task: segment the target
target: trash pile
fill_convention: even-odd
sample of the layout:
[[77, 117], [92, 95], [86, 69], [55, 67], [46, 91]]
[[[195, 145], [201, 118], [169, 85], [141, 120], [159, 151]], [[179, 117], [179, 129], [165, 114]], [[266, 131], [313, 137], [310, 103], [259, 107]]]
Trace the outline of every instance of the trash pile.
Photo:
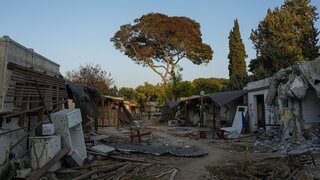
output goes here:
[[299, 137], [298, 139], [292, 138], [286, 138], [284, 135], [280, 136], [279, 132], [275, 133], [275, 131], [267, 131], [269, 132], [260, 131], [256, 137], [254, 141], [254, 148], [255, 152], [269, 152], [267, 153], [275, 152], [279, 152], [282, 154], [286, 154], [290, 155], [295, 154], [302, 154], [306, 152], [312, 151], [313, 152], [320, 152], [320, 140], [319, 135], [309, 130], [304, 130], [303, 136]]
[[85, 179], [139, 179], [145, 178], [149, 179], [154, 178], [163, 179], [161, 178], [168, 179], [168, 178], [172, 179], [176, 176], [179, 171], [175, 166], [176, 163], [172, 161], [174, 158], [164, 160], [165, 158], [161, 157], [161, 159], [153, 156], [148, 157], [144, 156], [131, 154], [127, 154], [109, 155], [101, 153], [95, 153], [88, 151], [90, 157], [95, 159], [94, 160], [88, 161], [87, 164], [79, 167], [67, 168], [54, 172], [54, 176], [60, 179], [74, 179], [78, 180]]
[[93, 135], [86, 142], [88, 157], [86, 162], [82, 166], [65, 168], [55, 172], [53, 176], [55, 176], [59, 179], [97, 179], [134, 179], [145, 178], [150, 179], [154, 178], [161, 179], [174, 179], [180, 170], [175, 167], [179, 161], [179, 156], [186, 157], [202, 156], [208, 154], [196, 146], [184, 147], [162, 146], [139, 145], [129, 144], [110, 144], [106, 145], [104, 142], [108, 141], [109, 137], [105, 135]]
[[173, 179], [181, 171], [177, 168], [177, 164], [185, 157], [194, 157], [206, 155], [208, 153], [196, 146], [173, 146], [168, 144], [156, 145], [154, 136], [149, 132], [143, 132], [149, 129], [143, 129], [139, 126], [133, 126], [127, 127], [122, 130], [115, 130], [120, 134], [114, 133], [106, 134], [95, 132], [90, 132], [84, 133], [81, 124], [82, 120], [81, 118], [80, 109], [64, 109], [51, 115], [52, 119], [52, 123], [43, 125], [42, 131], [46, 130], [50, 130], [50, 134], [29, 137], [31, 159], [25, 161], [30, 163], [32, 167], [22, 166], [17, 168], [10, 177], [31, 180], [43, 177], [50, 179], [74, 179], [78, 180], [85, 179], [137, 179], [142, 178], [151, 179], [155, 178], [160, 179]]

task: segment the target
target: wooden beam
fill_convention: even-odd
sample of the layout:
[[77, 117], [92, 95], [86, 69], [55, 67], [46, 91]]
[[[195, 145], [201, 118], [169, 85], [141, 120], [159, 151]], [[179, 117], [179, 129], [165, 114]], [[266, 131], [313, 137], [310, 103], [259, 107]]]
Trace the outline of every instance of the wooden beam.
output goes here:
[[[18, 123], [19, 127], [24, 127], [25, 123], [26, 113], [23, 113], [19, 115], [19, 119]], [[24, 111], [26, 111], [28, 107], [28, 103], [22, 103], [21, 106], [20, 111], [26, 112]], [[28, 97], [23, 97], [22, 100], [25, 101], [29, 99]]]

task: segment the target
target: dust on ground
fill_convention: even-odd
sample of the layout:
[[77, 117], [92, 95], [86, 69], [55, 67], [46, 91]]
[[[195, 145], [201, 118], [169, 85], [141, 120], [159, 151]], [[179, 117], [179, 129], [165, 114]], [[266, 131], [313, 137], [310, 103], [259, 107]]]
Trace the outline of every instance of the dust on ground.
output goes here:
[[[172, 146], [185, 147], [196, 146], [207, 152], [207, 155], [196, 157], [179, 157], [167, 154], [158, 156], [144, 153], [118, 152], [116, 151], [111, 154], [116, 157], [127, 158], [129, 162], [123, 161], [118, 162], [112, 159], [95, 156], [88, 165], [88, 168], [84, 167], [80, 167], [81, 171], [76, 168], [63, 170], [56, 174], [62, 176], [82, 172], [82, 177], [89, 177], [93, 179], [179, 179], [183, 180], [188, 179], [278, 179], [295, 179], [301, 177], [308, 179], [319, 178], [320, 170], [318, 166], [320, 160], [317, 155], [309, 154], [305, 154], [297, 156], [287, 156], [282, 153], [270, 151], [270, 148], [256, 146], [255, 141], [256, 135], [245, 135], [240, 138], [229, 140], [223, 140], [213, 139], [211, 130], [207, 128], [206, 139], [199, 138], [199, 127], [170, 127], [165, 123], [161, 123], [156, 119], [144, 119], [137, 122], [140, 127], [142, 132], [151, 132], [151, 134], [142, 137], [142, 146]], [[129, 127], [108, 127], [100, 129], [98, 133], [109, 136], [101, 142], [106, 145], [119, 144], [130, 144], [130, 131]], [[140, 162], [132, 162], [132, 160], [137, 160]], [[74, 177], [80, 178], [79, 174]]]

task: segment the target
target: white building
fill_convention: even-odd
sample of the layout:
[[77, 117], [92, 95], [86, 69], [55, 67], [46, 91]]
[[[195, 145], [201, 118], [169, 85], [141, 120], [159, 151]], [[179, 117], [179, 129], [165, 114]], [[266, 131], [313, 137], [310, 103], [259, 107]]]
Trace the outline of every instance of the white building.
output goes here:
[[265, 107], [265, 102], [268, 94], [268, 90], [270, 83], [270, 78], [265, 78], [267, 79], [258, 80], [260, 81], [249, 82], [245, 88], [248, 92], [247, 97], [248, 95], [248, 107], [249, 123], [249, 127], [251, 132], [258, 130], [260, 128], [266, 129], [267, 125], [271, 123], [269, 118], [270, 116], [268, 112]]

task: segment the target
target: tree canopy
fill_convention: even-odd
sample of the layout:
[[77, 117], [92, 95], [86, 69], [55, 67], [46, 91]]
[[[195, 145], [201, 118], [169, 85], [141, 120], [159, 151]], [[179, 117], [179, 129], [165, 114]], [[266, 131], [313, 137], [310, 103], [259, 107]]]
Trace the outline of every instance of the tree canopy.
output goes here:
[[199, 79], [194, 79], [193, 82], [195, 89], [194, 95], [195, 94], [199, 95], [201, 91], [204, 91], [206, 93], [210, 93], [223, 91], [227, 90], [229, 85], [229, 81], [227, 79], [221, 78], [197, 78]]
[[212, 58], [213, 52], [210, 46], [202, 42], [200, 28], [200, 24], [190, 18], [174, 16], [171, 17], [160, 13], [151, 13], [134, 20], [134, 24], [126, 24], [121, 26], [120, 28], [111, 39], [114, 44], [115, 48], [122, 52], [136, 63], [150, 68], [161, 77], [164, 84], [166, 85], [168, 81], [168, 74], [175, 80], [177, 71], [181, 69], [178, 64], [181, 59], [188, 59], [194, 64], [208, 63]]
[[74, 83], [83, 85], [84, 86], [95, 86], [101, 93], [106, 94], [108, 93], [109, 88], [113, 85], [114, 81], [112, 77], [111, 78], [111, 74], [101, 68], [101, 65], [97, 64], [96, 65], [92, 64], [87, 64], [85, 65], [80, 65], [78, 69], [74, 69], [71, 71], [67, 71], [66, 74], [65, 78], [70, 81]]
[[318, 18], [317, 16], [316, 7], [310, 4], [310, 0], [286, 0], [284, 4], [279, 8], [272, 10], [269, 9], [265, 18], [259, 24], [257, 29], [253, 30], [250, 37], [256, 50], [257, 57], [250, 62], [250, 71], [257, 77], [254, 79], [259, 79], [271, 76], [280, 69], [290, 66], [296, 61], [311, 60], [319, 56], [319, 49], [317, 37], [319, 33], [317, 28], [314, 25]]
[[228, 55], [229, 63], [228, 67], [229, 71], [230, 85], [231, 89], [241, 89], [246, 85], [247, 81], [247, 77], [246, 64], [245, 60], [247, 56], [246, 54], [245, 47], [242, 41], [238, 22], [237, 18], [234, 22], [234, 26], [232, 30], [230, 31], [229, 36], [229, 53]]

